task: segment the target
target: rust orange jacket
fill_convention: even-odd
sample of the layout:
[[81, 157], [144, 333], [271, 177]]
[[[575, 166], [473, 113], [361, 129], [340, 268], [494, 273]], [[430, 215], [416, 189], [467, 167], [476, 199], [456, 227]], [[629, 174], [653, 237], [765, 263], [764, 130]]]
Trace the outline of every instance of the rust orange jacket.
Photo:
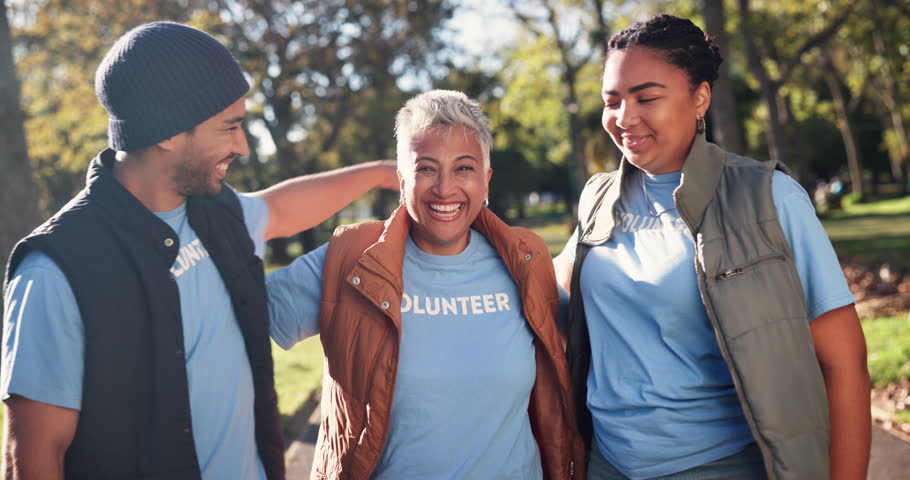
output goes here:
[[[323, 292], [319, 324], [325, 359], [320, 426], [311, 479], [365, 480], [369, 478], [382, 455], [387, 436], [400, 348], [403, 258], [411, 221], [405, 206], [400, 208], [385, 222], [369, 222], [337, 228], [330, 242], [323, 270]], [[522, 297], [524, 315], [535, 337], [537, 374], [529, 403], [530, 424], [539, 448], [545, 480], [584, 478], [584, 445], [577, 431], [562, 338], [556, 328], [558, 297], [551, 258], [543, 241], [527, 229], [509, 227], [487, 209], [482, 209], [472, 227], [484, 235], [501, 256]]]

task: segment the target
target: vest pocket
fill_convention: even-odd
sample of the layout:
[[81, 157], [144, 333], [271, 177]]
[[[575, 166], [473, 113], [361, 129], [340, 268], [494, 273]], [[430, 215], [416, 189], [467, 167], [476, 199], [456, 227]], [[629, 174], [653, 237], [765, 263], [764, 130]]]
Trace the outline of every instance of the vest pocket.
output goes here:
[[744, 265], [725, 270], [716, 276], [717, 281], [725, 280], [744, 273], [751, 269], [759, 266], [764, 263], [773, 262], [777, 261], [781, 262], [785, 260], [784, 255], [771, 255], [754, 260]]
[[707, 293], [716, 318], [724, 336], [729, 339], [735, 338], [751, 331], [777, 322], [794, 320], [805, 323], [807, 314], [800, 280], [794, 266], [782, 254], [769, 254], [746, 261], [732, 268], [724, 269], [709, 277]]

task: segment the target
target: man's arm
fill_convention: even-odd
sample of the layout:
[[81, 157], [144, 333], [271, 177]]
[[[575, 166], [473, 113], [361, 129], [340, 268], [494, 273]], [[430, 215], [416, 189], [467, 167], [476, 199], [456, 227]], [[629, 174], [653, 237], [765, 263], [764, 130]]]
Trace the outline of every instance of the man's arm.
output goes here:
[[30, 252], [20, 264], [7, 287], [4, 297], [4, 322], [2, 352], [3, 381], [0, 385], [0, 396], [6, 404], [6, 424], [4, 434], [3, 472], [6, 479], [63, 479], [63, 459], [75, 432], [81, 406], [84, 350], [84, 331], [76, 300], [63, 273], [49, 257], [37, 252]]
[[327, 219], [356, 199], [375, 187], [397, 190], [399, 185], [394, 161], [386, 160], [369, 162], [326, 172], [293, 178], [252, 194], [263, 198], [268, 206], [269, 218], [265, 233], [265, 240], [289, 236], [312, 227]]
[[854, 305], [850, 304], [827, 312], [814, 319], [810, 324], [818, 360], [824, 376], [830, 412], [831, 434], [830, 452], [832, 475], [831, 480], [861, 480], [866, 478], [869, 460], [871, 435], [870, 396], [870, 380], [867, 365], [865, 338]]
[[28, 480], [32, 479], [51, 480], [62, 480], [64, 476], [64, 456], [74, 437], [79, 417], [79, 411], [38, 402], [16, 395], [11, 395], [6, 401], [6, 423], [4, 445], [4, 479], [9, 480]]

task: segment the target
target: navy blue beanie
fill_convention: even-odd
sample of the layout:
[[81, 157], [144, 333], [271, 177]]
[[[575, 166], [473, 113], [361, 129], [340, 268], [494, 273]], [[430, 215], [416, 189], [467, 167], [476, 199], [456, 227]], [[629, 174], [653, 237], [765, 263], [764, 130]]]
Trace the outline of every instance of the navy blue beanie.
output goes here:
[[134, 151], [153, 145], [190, 129], [210, 118], [243, 97], [249, 91], [249, 85], [236, 61], [228, 49], [210, 35], [198, 29], [172, 22], [154, 22], [139, 26], [122, 36], [106, 55], [96, 71], [95, 80], [96, 95], [109, 114], [108, 134], [110, 146], [117, 151]]

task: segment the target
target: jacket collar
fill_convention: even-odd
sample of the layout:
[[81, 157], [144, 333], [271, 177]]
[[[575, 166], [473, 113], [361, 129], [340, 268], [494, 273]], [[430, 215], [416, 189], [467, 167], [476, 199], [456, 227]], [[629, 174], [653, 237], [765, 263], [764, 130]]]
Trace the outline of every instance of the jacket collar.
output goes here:
[[[163, 221], [147, 208], [113, 176], [113, 165], [116, 160], [116, 152], [110, 148], [100, 153], [91, 161], [87, 172], [85, 193], [110, 217], [112, 225], [119, 230], [134, 238], [136, 242], [148, 243], [148, 246], [163, 254], [168, 267], [172, 264], [179, 248], [176, 233]], [[169, 246], [164, 243], [167, 238], [174, 240]]]
[[[378, 240], [364, 251], [359, 262], [362, 267], [384, 274], [386, 278], [395, 279], [394, 284], [399, 294], [403, 291], [402, 282], [402, 275], [405, 247], [412, 223], [410, 215], [405, 205], [400, 205], [384, 223], [384, 228]], [[511, 235], [510, 227], [488, 209], [483, 207], [471, 227], [480, 232], [500, 255], [510, 272], [516, 277], [518, 265], [532, 264], [531, 259], [537, 260], [546, 252], [532, 251], [529, 245], [523, 240], [515, 241], [519, 237]], [[520, 262], [510, 260], [525, 260]]]

